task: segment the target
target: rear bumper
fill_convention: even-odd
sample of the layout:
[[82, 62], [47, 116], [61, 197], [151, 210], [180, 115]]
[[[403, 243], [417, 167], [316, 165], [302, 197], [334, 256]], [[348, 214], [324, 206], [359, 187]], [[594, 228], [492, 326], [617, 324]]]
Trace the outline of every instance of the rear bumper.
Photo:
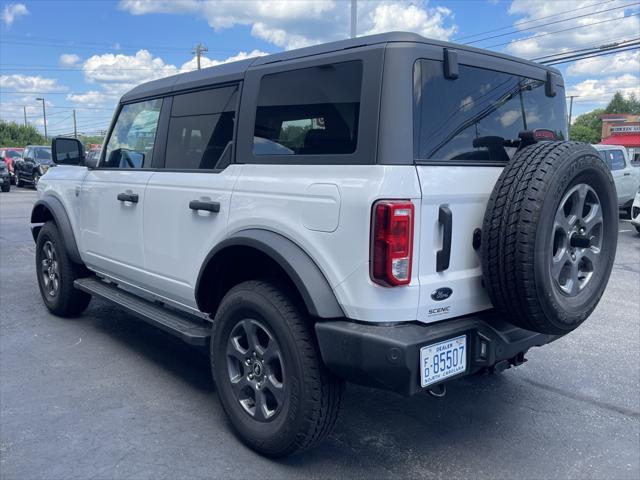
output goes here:
[[[503, 321], [490, 313], [453, 319], [431, 324], [408, 323], [385, 326], [357, 323], [348, 320], [317, 322], [315, 327], [323, 361], [334, 374], [351, 382], [389, 390], [408, 395], [421, 392], [419, 359], [421, 347], [462, 335], [467, 335], [467, 370], [444, 381], [485, 370], [502, 369], [525, 362], [524, 355], [531, 347], [544, 345], [560, 337], [542, 334], [521, 329]], [[481, 343], [485, 343], [485, 353], [481, 354]]]

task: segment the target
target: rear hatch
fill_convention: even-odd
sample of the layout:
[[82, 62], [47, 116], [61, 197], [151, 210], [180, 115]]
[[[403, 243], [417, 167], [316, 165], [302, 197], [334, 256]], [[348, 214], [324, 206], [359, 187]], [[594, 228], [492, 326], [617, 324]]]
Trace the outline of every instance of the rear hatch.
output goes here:
[[480, 231], [488, 198], [504, 166], [515, 153], [516, 148], [508, 145], [510, 140], [517, 140], [520, 131], [540, 129], [552, 130], [558, 139], [566, 139], [566, 112], [564, 90], [558, 86], [554, 98], [545, 94], [545, 70], [541, 69], [537, 78], [460, 64], [458, 79], [444, 78], [442, 61], [420, 60], [414, 66], [414, 157], [421, 188], [419, 269], [420, 297], [417, 320], [431, 322], [492, 308], [482, 284], [479, 249]]

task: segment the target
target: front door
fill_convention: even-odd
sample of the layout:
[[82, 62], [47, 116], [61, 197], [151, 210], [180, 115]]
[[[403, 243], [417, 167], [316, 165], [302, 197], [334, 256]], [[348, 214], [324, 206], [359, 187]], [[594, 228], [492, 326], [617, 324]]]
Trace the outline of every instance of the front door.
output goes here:
[[156, 99], [123, 105], [111, 132], [98, 167], [89, 171], [83, 183], [80, 197], [83, 204], [80, 225], [81, 248], [85, 253], [88, 266], [98, 271], [129, 283], [140, 284], [145, 280], [144, 269], [143, 207], [146, 185], [153, 173], [149, 168], [154, 154], [155, 139], [162, 99]]
[[144, 202], [144, 253], [147, 275], [147, 288], [174, 301], [190, 307], [196, 307], [194, 290], [200, 268], [209, 251], [225, 237], [232, 191], [242, 166], [231, 163], [239, 85], [228, 85], [176, 95], [165, 100], [165, 109], [171, 113], [164, 115], [162, 131], [166, 131], [166, 153], [162, 165], [148, 181]]

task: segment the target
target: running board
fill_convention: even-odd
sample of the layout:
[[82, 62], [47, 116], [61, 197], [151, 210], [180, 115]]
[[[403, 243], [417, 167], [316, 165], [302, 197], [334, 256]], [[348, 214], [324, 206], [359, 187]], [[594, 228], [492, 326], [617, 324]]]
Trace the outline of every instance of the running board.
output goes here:
[[113, 303], [123, 308], [143, 320], [159, 328], [180, 338], [188, 344], [205, 346], [210, 338], [211, 332], [211, 326], [207, 322], [186, 313], [179, 313], [168, 309], [154, 302], [144, 299], [126, 291], [112, 284], [107, 283], [95, 277], [76, 279], [74, 283], [75, 288]]

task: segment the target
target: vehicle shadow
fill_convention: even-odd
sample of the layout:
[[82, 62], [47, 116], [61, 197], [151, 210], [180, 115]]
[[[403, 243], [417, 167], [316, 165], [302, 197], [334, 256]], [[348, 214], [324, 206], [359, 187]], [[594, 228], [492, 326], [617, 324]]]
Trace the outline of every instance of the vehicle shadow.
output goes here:
[[[319, 467], [338, 458], [346, 470], [379, 467], [381, 476], [394, 476], [394, 464], [407, 473], [407, 462], [420, 465], [410, 458], [430, 450], [432, 456], [447, 455], [448, 449], [466, 447], [477, 450], [479, 445], [487, 442], [487, 434], [499, 439], [505, 434], [500, 425], [508, 425], [513, 417], [523, 412], [516, 398], [524, 396], [523, 385], [508, 380], [509, 372], [499, 375], [471, 377], [451, 382], [446, 398], [438, 399], [424, 394], [412, 397], [406, 397], [392, 393], [349, 384], [344, 394], [341, 412], [334, 433], [317, 447], [289, 458], [272, 461], [293, 472], [314, 466]], [[197, 390], [212, 396], [211, 408], [222, 408], [212, 395], [216, 389], [211, 377], [206, 351], [186, 345], [174, 337], [128, 315], [117, 308], [100, 301], [94, 301], [85, 315], [93, 317], [95, 327], [136, 354], [157, 365]], [[416, 476], [425, 476], [423, 469]], [[255, 455], [247, 450], [246, 454]]]

